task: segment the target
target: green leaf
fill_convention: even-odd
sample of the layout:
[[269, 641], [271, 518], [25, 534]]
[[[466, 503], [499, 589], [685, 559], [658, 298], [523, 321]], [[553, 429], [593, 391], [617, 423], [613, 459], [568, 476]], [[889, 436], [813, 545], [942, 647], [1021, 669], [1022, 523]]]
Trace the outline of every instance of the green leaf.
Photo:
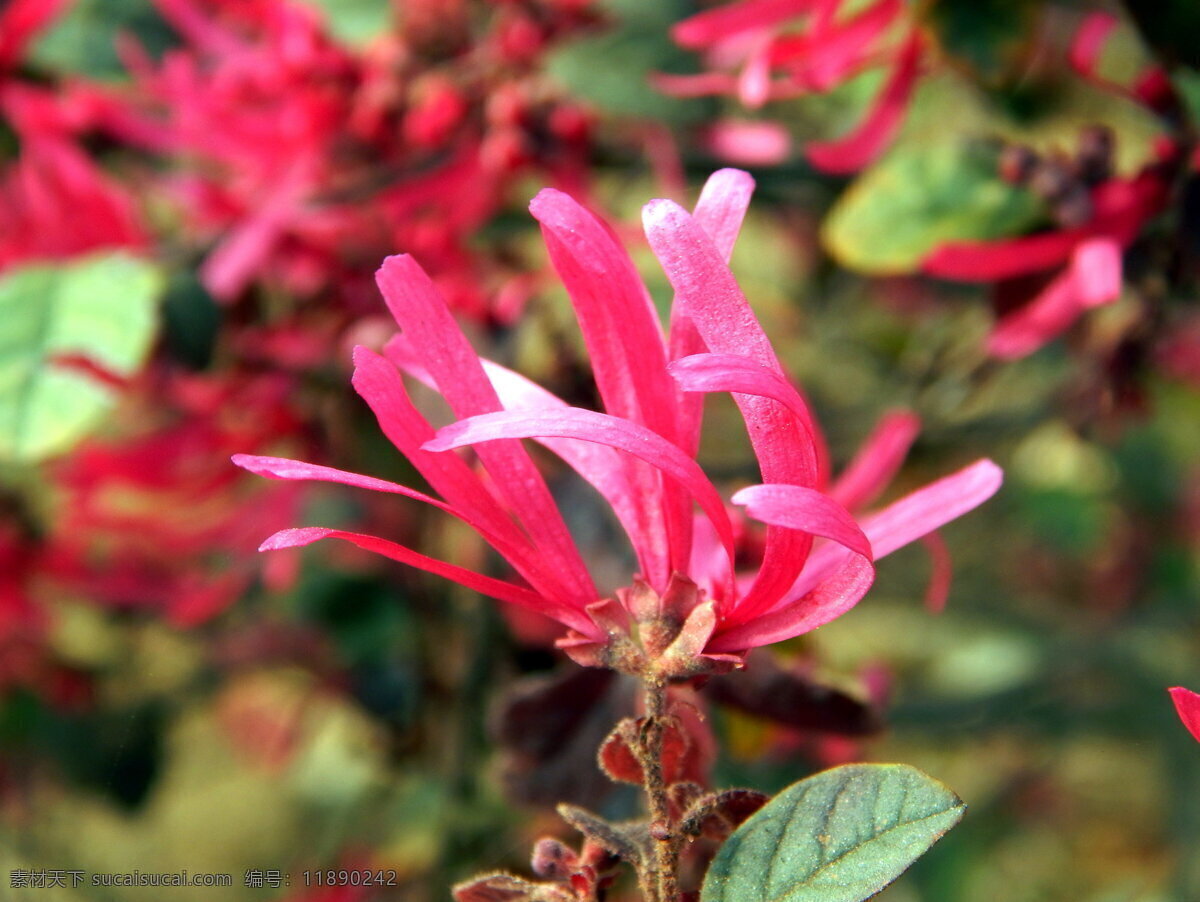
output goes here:
[[676, 126], [710, 118], [714, 103], [706, 99], [669, 97], [648, 85], [651, 73], [694, 71], [696, 56], [675, 46], [668, 35], [670, 26], [689, 12], [689, 5], [681, 0], [660, 0], [648, 3], [643, 0], [605, 0], [600, 6], [614, 22], [598, 33], [571, 42], [553, 51], [545, 61], [548, 73], [564, 85], [573, 96], [589, 101], [606, 112], [655, 120]]
[[125, 69], [116, 52], [116, 36], [123, 32], [131, 34], [155, 57], [178, 42], [178, 37], [148, 0], [75, 0], [32, 45], [30, 56], [31, 62], [54, 70], [79, 73], [98, 79], [118, 79], [125, 75]]
[[62, 264], [42, 264], [14, 268], [0, 277], [0, 405], [0, 460], [36, 461], [68, 449], [92, 428], [115, 401], [115, 390], [84, 368], [61, 364], [62, 357], [81, 358], [118, 377], [129, 377], [140, 367], [150, 348], [157, 326], [156, 306], [163, 280], [155, 266], [122, 253], [105, 253]]
[[361, 48], [392, 27], [392, 4], [387, 0], [305, 0], [308, 4], [319, 8], [324, 14], [329, 33], [349, 47]]
[[888, 885], [960, 819], [966, 806], [950, 789], [908, 765], [856, 764], [831, 769], [791, 785], [743, 823], [723, 844], [709, 869], [701, 892], [701, 902], [862, 902]]
[[1036, 223], [1044, 213], [1041, 203], [1032, 193], [1004, 182], [998, 175], [995, 149], [979, 142], [956, 140], [932, 144], [912, 140], [896, 147], [884, 160], [864, 174], [841, 196], [822, 226], [822, 238], [827, 249], [841, 264], [871, 275], [895, 275], [915, 271], [925, 256], [944, 241], [987, 240], [1021, 233]]

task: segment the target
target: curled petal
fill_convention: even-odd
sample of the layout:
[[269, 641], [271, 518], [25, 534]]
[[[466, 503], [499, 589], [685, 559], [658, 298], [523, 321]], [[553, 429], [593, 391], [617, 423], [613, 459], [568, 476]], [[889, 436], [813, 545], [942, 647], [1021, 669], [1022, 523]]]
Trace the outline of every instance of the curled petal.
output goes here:
[[731, 565], [733, 558], [733, 539], [732, 526], [719, 496], [697, 463], [677, 447], [643, 426], [589, 410], [568, 408], [554, 411], [507, 411], [480, 415], [455, 422], [439, 430], [435, 439], [425, 443], [425, 450], [439, 451], [505, 439], [557, 437], [597, 443], [622, 450], [644, 461], [683, 484], [692, 494], [719, 534]]
[[322, 527], [305, 527], [283, 530], [276, 533], [263, 542], [258, 550], [265, 551], [304, 546], [325, 538], [337, 538], [397, 561], [435, 574], [493, 598], [528, 608], [550, 617], [590, 637], [599, 638], [598, 629], [582, 611], [551, 601], [536, 593], [522, 587], [486, 576], [424, 555], [398, 544], [378, 537]]
[[734, 494], [732, 500], [735, 504], [744, 505], [749, 516], [768, 524], [798, 530], [830, 539], [871, 561], [873, 555], [871, 543], [850, 513], [830, 497], [810, 488], [798, 486], [765, 484], [747, 487]]
[[[741, 170], [725, 168], [714, 173], [707, 179], [694, 209], [695, 220], [710, 237], [724, 260], [729, 261], [755, 186], [753, 178]], [[682, 304], [672, 303], [669, 338], [669, 358], [673, 360], [706, 351], [707, 347], [690, 315], [685, 312]], [[693, 457], [698, 453], [703, 415], [703, 396], [684, 393], [678, 401], [679, 446]]]
[[718, 633], [706, 649], [707, 653], [736, 652], [785, 640], [811, 631], [839, 617], [850, 609], [866, 594], [874, 578], [874, 567], [868, 559], [835, 545], [826, 545], [838, 552], [840, 558], [823, 579], [807, 592], [775, 610]]
[[791, 411], [803, 428], [806, 440], [799, 443], [796, 450], [808, 473], [807, 478], [814, 484], [819, 481], [815, 424], [806, 401], [790, 382], [780, 374], [743, 357], [724, 354], [698, 354], [673, 361], [668, 369], [685, 392], [712, 392], [725, 391], [769, 398], [783, 404]]
[[[747, 357], [782, 376], [783, 371], [767, 338], [732, 275], [720, 251], [702, 225], [671, 201], [655, 200], [642, 210], [647, 239], [676, 292], [676, 303], [692, 321], [708, 349], [715, 353]], [[800, 485], [815, 483], [815, 472], [805, 465], [806, 455], [800, 450], [808, 439], [793, 414], [778, 402], [757, 396], [736, 395], [765, 482]], [[810, 540], [792, 530], [769, 529], [763, 563], [748, 594], [741, 600], [748, 610], [761, 609], [774, 603], [797, 576], [809, 549]]]

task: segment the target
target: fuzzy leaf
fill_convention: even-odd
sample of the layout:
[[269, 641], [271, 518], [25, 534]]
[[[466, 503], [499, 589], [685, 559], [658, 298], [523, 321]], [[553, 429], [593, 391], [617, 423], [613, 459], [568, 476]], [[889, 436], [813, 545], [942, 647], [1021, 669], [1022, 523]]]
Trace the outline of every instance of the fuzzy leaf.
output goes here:
[[834, 207], [822, 228], [822, 238], [829, 251], [843, 265], [873, 275], [899, 274], [915, 271], [928, 253], [945, 241], [984, 240], [1022, 233], [1037, 222], [1041, 204], [1029, 191], [1009, 185], [999, 177], [994, 151], [954, 139], [933, 145], [914, 141], [899, 146], [855, 182]]
[[887, 886], [960, 819], [966, 806], [950, 789], [908, 765], [867, 765], [836, 767], [792, 785], [746, 821], [722, 846], [708, 871], [700, 902], [860, 902]]
[[35, 461], [67, 450], [91, 429], [116, 400], [115, 384], [137, 372], [148, 352], [157, 327], [156, 307], [161, 285], [160, 273], [150, 264], [119, 253], [91, 256], [74, 262], [24, 266], [7, 271], [0, 280], [0, 422], [0, 459]]

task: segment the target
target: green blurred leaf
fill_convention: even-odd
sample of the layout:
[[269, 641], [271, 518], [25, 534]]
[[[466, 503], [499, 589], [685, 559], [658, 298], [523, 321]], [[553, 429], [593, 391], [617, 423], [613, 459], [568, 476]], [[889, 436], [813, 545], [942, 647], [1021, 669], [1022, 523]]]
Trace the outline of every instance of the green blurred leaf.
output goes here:
[[862, 902], [888, 885], [960, 820], [966, 805], [945, 786], [908, 765], [861, 764], [834, 768], [792, 785], [743, 823], [721, 847], [708, 872], [701, 895], [704, 902]]
[[690, 11], [690, 5], [682, 0], [661, 0], [652, 4], [634, 0], [607, 0], [602, 5], [614, 23], [597, 34], [571, 43], [553, 52], [547, 59], [547, 71], [575, 96], [593, 103], [607, 112], [657, 120], [674, 126], [707, 118], [713, 104], [705, 100], [672, 98], [652, 88], [648, 83], [651, 73], [665, 71], [678, 72], [694, 70], [695, 56], [680, 49], [669, 38], [669, 27]]
[[177, 42], [177, 36], [148, 0], [75, 0], [50, 28], [35, 41], [30, 53], [30, 61], [36, 65], [62, 71], [79, 73], [95, 78], [109, 79], [124, 76], [125, 69], [117, 54], [115, 46], [116, 36], [121, 33], [131, 34], [155, 56]]
[[0, 280], [0, 419], [0, 459], [35, 461], [66, 450], [83, 436], [114, 403], [115, 390], [84, 370], [54, 362], [57, 357], [79, 357], [120, 378], [132, 375], [145, 360], [157, 327], [156, 306], [162, 283], [161, 275], [153, 265], [121, 253], [108, 253], [64, 264], [23, 266], [9, 271]]
[[998, 176], [995, 150], [978, 143], [954, 140], [931, 145], [916, 140], [899, 145], [878, 165], [866, 172], [844, 193], [826, 219], [822, 229], [822, 239], [829, 252], [843, 265], [873, 275], [900, 274], [915, 271], [924, 257], [943, 241], [985, 240], [1018, 233], [1034, 225], [1043, 213], [1040, 201], [1029, 192], [1006, 183]]
[[941, 49], [967, 63], [982, 77], [993, 80], [1004, 76], [1018, 58], [1030, 30], [1037, 20], [1037, 5], [1028, 0], [935, 0], [923, 9], [923, 18], [940, 40]]
[[362, 47], [389, 29], [392, 23], [392, 4], [387, 0], [304, 0], [310, 5], [319, 8], [324, 14], [329, 32], [336, 38], [351, 47]]

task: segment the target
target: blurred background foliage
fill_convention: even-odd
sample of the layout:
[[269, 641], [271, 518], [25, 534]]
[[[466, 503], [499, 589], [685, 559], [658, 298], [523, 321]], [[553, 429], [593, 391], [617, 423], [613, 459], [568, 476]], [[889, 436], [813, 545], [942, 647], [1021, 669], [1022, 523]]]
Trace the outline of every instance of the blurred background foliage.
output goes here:
[[[188, 194], [162, 188], [178, 173], [229, 181], [221, 132], [192, 147], [147, 148], [95, 123], [72, 137], [98, 170], [128, 189], [142, 237], [0, 257], [0, 594], [4, 602], [0, 681], [0, 858], [4, 869], [230, 872], [233, 888], [0, 890], [0, 897], [77, 901], [143, 899], [434, 900], [480, 868], [525, 869], [532, 840], [569, 833], [548, 802], [568, 791], [618, 817], [636, 801], [596, 780], [594, 745], [631, 701], [621, 682], [578, 674], [547, 646], [554, 634], [483, 599], [352, 549], [328, 546], [260, 559], [253, 547], [276, 527], [321, 522], [395, 537], [460, 563], [495, 567], [474, 536], [394, 500], [328, 486], [280, 492], [226, 466], [231, 452], [278, 453], [417, 484], [349, 387], [349, 347], [382, 342], [390, 328], [368, 278], [381, 256], [409, 241], [450, 248], [434, 277], [450, 292], [461, 273], [476, 280], [457, 308], [477, 346], [576, 403], [593, 404], [582, 343], [524, 204], [544, 184], [572, 186], [617, 227], [664, 308], [670, 290], [635, 228], [641, 203], [664, 193], [689, 202], [708, 171], [727, 162], [750, 166], [760, 186], [731, 264], [777, 350], [812, 401], [839, 465], [888, 409], [911, 408], [923, 424], [894, 496], [984, 455], [1004, 466], [1007, 484], [994, 501], [944, 531], [956, 572], [945, 611], [922, 604], [930, 563], [918, 550], [881, 562], [875, 588], [852, 614], [769, 653], [796, 677], [877, 713], [880, 730], [792, 724], [710, 700], [710, 723], [722, 742], [714, 782], [773, 790], [825, 765], [853, 759], [910, 762], [952, 786], [971, 806], [965, 821], [881, 898], [894, 902], [1189, 902], [1200, 895], [1200, 749], [1175, 718], [1164, 687], [1200, 684], [1200, 331], [1196, 330], [1195, 114], [1200, 108], [1200, 6], [1181, 0], [1095, 8], [1078, 3], [937, 1], [906, 6], [932, 48], [893, 145], [860, 173], [827, 175], [805, 160], [803, 144], [844, 133], [862, 118], [884, 77], [868, 70], [828, 90], [744, 110], [733, 96], [677, 97], [649, 85], [653, 74], [699, 72], [700, 58], [671, 39], [672, 25], [704, 7], [693, 2], [499, 3], [310, 0], [316, 29], [348, 59], [386, 59], [381, 134], [408, 130], [340, 160], [350, 185], [430, 182], [451, 210], [480, 182], [438, 184], [440, 167], [459, 152], [503, 159], [490, 205], [446, 239], [434, 208], [362, 240], [361, 257], [292, 234], [225, 295], [202, 266], [246, 220], [194, 221]], [[1005, 307], [994, 286], [923, 276], [924, 261], [946, 242], [998, 240], [1063, 227], [1051, 199], [1001, 171], [1006, 147], [1068, 157], [1093, 125], [1113, 134], [1113, 177], [1133, 178], [1156, 162], [1164, 137], [1181, 147], [1164, 209], [1127, 244], [1123, 294], [1020, 360], [988, 355], [988, 335]], [[132, 88], [130, 35], [155, 62], [198, 46], [164, 10], [229, 14], [220, 1], [76, 0], [35, 36], [4, 81], [77, 98], [81, 82], [123, 95]], [[1062, 61], [1086, 16], [1099, 10], [1120, 18], [1097, 66], [1117, 85], [1160, 63], [1183, 105], [1165, 113], [1071, 73]], [[593, 497], [547, 459], [554, 488], [601, 585], [616, 588], [631, 560]], [[754, 462], [734, 405], [710, 398], [701, 459], [728, 486], [755, 479]], [[768, 162], [731, 159], [711, 135], [733, 116], [784, 126], [789, 149]], [[398, 888], [330, 890], [304, 886], [304, 872], [340, 866], [396, 870]], [[461, 121], [443, 128], [415, 116], [425, 96], [444, 88]], [[10, 168], [36, 151], [26, 131], [0, 124], [0, 159]], [[289, 886], [247, 888], [246, 871], [288, 873]], [[587, 141], [572, 145], [565, 125], [565, 109], [584, 117]], [[362, 89], [367, 77], [329, 75], [321, 90]], [[307, 198], [309, 210], [346, 186], [320, 183]], [[318, 90], [284, 78], [281, 90]]]

